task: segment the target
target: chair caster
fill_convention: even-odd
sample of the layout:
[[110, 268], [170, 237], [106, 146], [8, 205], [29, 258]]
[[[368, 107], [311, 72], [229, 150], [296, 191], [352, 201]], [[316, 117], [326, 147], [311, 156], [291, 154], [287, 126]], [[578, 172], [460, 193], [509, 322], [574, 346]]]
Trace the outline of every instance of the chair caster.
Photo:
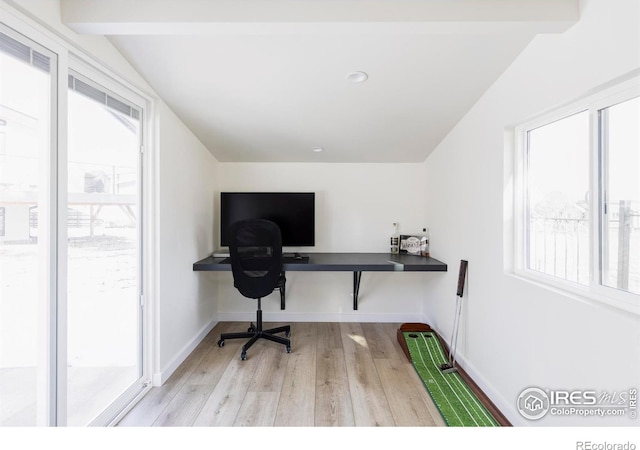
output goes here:
[[242, 352], [241, 355], [241, 360], [244, 361], [247, 359], [247, 355], [246, 352]]
[[291, 346], [286, 346], [286, 351], [287, 353], [291, 353]]
[[217, 343], [218, 347], [223, 347], [225, 342], [223, 339], [220, 339]]

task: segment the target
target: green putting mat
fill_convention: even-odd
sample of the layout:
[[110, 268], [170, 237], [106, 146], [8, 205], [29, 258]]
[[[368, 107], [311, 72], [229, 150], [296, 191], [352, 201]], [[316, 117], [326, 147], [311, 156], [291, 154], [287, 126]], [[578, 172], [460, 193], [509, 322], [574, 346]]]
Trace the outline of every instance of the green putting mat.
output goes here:
[[448, 426], [466, 426], [487, 427], [500, 426], [499, 424], [457, 372], [443, 373], [439, 366], [448, 362], [447, 356], [434, 332], [408, 332], [403, 332], [413, 365]]

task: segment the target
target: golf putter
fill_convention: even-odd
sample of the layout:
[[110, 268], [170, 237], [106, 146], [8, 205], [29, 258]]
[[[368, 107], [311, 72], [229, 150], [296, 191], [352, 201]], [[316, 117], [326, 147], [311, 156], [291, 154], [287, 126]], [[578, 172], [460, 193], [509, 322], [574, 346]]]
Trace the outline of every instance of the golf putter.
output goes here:
[[464, 260], [461, 260], [458, 280], [456, 302], [456, 307], [451, 338], [451, 347], [449, 353], [449, 360], [447, 363], [440, 365], [440, 368], [443, 373], [449, 373], [456, 372], [455, 361], [459, 328], [462, 306], [462, 300], [467, 269], [468, 261]]

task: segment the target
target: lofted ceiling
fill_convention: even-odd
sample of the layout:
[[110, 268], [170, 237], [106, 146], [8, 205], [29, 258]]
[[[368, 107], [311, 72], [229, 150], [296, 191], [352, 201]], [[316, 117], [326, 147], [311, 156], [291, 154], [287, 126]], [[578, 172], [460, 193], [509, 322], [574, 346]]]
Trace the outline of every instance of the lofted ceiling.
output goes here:
[[[561, 33], [579, 19], [579, 0], [135, 0], [61, 0], [63, 22], [78, 33], [105, 35], [220, 162], [422, 162], [537, 33]], [[369, 80], [358, 84], [347, 80], [347, 74], [354, 71], [366, 71]]]

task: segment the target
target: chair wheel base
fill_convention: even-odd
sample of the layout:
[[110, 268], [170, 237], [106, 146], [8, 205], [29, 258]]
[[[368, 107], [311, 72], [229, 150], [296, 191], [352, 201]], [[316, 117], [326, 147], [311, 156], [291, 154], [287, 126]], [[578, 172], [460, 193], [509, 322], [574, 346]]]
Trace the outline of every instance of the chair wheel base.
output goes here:
[[[249, 341], [242, 347], [241, 360], [247, 360], [247, 352], [252, 345], [259, 339], [263, 338], [284, 345], [287, 353], [291, 353], [291, 340], [287, 338], [291, 337], [291, 330], [289, 325], [263, 330], [262, 325], [260, 310], [258, 310], [258, 320], [256, 324], [251, 323], [248, 332], [225, 333], [221, 334], [217, 343], [218, 347], [223, 347], [226, 339], [242, 339], [249, 338]], [[278, 336], [275, 335], [283, 332], [286, 337]]]

